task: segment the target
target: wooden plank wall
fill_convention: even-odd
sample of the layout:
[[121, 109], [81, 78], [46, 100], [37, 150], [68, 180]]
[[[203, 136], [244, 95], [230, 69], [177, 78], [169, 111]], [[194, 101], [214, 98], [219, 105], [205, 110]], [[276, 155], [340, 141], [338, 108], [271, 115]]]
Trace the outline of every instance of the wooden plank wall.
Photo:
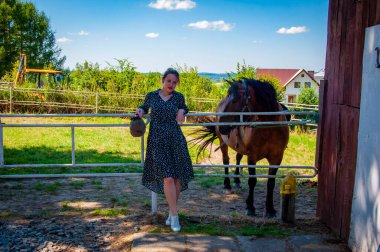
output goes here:
[[365, 28], [373, 25], [380, 24], [380, 0], [330, 0], [329, 5], [327, 46], [325, 70], [325, 79], [320, 88], [320, 97], [321, 115], [317, 144], [317, 154], [316, 165], [319, 170], [319, 178], [317, 212], [317, 216], [342, 238], [347, 240], [349, 235], [351, 208], [356, 164], [360, 107], [360, 100], [362, 73], [362, 59], [364, 43]]

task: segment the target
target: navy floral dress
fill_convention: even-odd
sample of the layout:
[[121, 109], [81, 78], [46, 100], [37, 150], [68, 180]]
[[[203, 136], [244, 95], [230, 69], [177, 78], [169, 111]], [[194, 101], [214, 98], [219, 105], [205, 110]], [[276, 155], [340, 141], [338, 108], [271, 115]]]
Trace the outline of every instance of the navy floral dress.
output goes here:
[[146, 113], [151, 109], [150, 117], [151, 119], [147, 145], [146, 155], [142, 180], [142, 184], [149, 189], [157, 193], [163, 193], [163, 179], [168, 177], [180, 179], [181, 183], [181, 191], [187, 190], [189, 181], [194, 177], [193, 173], [192, 164], [189, 154], [186, 140], [176, 120], [176, 116], [178, 109], [184, 109], [186, 114], [188, 111], [184, 97], [180, 92], [173, 91], [172, 95], [166, 102], [161, 98], [159, 94], [160, 89], [147, 94], [144, 103], [140, 108]]

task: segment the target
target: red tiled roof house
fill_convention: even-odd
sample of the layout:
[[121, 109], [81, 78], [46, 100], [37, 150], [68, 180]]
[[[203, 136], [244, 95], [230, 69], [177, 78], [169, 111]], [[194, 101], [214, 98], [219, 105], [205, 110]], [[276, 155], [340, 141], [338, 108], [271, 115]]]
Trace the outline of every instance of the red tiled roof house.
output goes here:
[[294, 103], [296, 102], [297, 97], [300, 93], [302, 88], [313, 88], [318, 91], [319, 87], [319, 83], [314, 80], [314, 71], [310, 71], [308, 72], [303, 69], [263, 69], [257, 68], [256, 73], [257, 77], [264, 76], [269, 76], [277, 78], [281, 81], [281, 85], [286, 89], [285, 94], [285, 102]]

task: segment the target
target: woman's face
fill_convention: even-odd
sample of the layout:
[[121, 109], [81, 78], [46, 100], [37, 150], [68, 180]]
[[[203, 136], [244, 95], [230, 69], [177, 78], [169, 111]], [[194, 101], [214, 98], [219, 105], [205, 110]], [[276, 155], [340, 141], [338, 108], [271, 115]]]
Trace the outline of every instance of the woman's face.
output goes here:
[[179, 81], [177, 77], [173, 74], [169, 74], [164, 78], [162, 83], [163, 87], [163, 90], [169, 94], [171, 94], [174, 90]]

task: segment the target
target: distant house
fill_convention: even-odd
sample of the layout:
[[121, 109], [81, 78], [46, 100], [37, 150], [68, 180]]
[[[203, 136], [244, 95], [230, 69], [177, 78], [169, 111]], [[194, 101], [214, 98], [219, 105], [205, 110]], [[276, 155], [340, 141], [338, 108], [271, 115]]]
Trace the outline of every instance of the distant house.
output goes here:
[[326, 70], [322, 69], [321, 70], [315, 73], [314, 76], [315, 81], [320, 85], [321, 84], [321, 80], [323, 80], [325, 75], [325, 71]]
[[303, 69], [261, 69], [257, 68], [256, 73], [257, 77], [264, 76], [268, 76], [274, 77], [280, 80], [282, 87], [286, 88], [285, 95], [285, 101], [291, 103], [296, 102], [297, 97], [300, 93], [302, 88], [313, 88], [318, 91], [319, 87], [319, 83], [314, 79], [314, 71], [306, 71]]

